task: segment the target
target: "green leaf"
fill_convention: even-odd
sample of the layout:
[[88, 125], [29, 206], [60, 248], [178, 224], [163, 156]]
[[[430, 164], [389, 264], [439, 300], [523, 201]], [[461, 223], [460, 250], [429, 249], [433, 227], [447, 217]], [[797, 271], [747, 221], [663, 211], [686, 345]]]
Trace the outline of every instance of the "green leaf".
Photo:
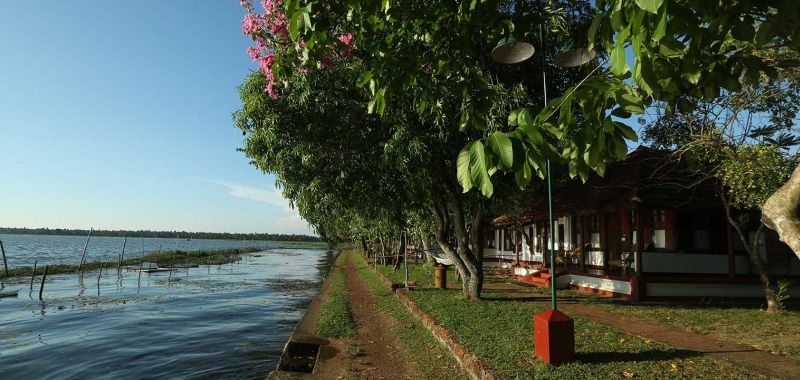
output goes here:
[[512, 168], [514, 155], [511, 141], [506, 134], [498, 131], [490, 135], [487, 141], [490, 148], [500, 160], [499, 168], [502, 170], [509, 170]]
[[596, 35], [598, 28], [602, 22], [603, 17], [599, 15], [595, 17], [588, 30], [588, 35], [587, 50], [591, 50], [594, 48], [596, 37]]
[[524, 190], [529, 184], [532, 178], [532, 171], [530, 166], [527, 162], [523, 162], [520, 168], [515, 171], [515, 176], [516, 182], [520, 190]]
[[457, 160], [457, 178], [463, 189], [463, 192], [468, 192], [473, 186], [471, 179], [470, 168], [470, 150], [474, 142], [468, 144], [460, 151]]
[[487, 197], [491, 197], [493, 193], [493, 186], [490, 179], [486, 156], [485, 147], [480, 141], [475, 141], [471, 146], [469, 152], [470, 160], [470, 176], [473, 184], [479, 187], [483, 195]]
[[541, 146], [543, 143], [543, 138], [541, 133], [537, 125], [531, 123], [524, 126], [518, 127], [528, 138], [531, 144], [535, 146]]
[[357, 81], [357, 87], [361, 88], [362, 87], [373, 78], [373, 73], [370, 71], [366, 71], [360, 75]]
[[686, 46], [671, 36], [666, 37], [661, 39], [659, 47], [659, 50], [661, 54], [668, 58], [674, 58], [681, 57], [685, 54], [685, 50]]
[[634, 142], [638, 142], [638, 137], [635, 131], [629, 126], [623, 123], [619, 122], [614, 122], [614, 123], [617, 128], [625, 138]]
[[616, 75], [620, 76], [626, 72], [626, 62], [625, 41], [628, 36], [630, 31], [630, 27], [626, 27], [625, 29], [618, 34], [615, 45], [611, 53], [611, 60], [612, 72]]
[[657, 25], [652, 34], [652, 40], [656, 42], [660, 41], [664, 37], [666, 33], [667, 15], [667, 9], [666, 11], [667, 6], [665, 5], [660, 12], [661, 16]]
[[697, 68], [690, 71], [684, 72], [681, 76], [688, 81], [693, 84], [697, 84], [701, 78], [702, 72], [700, 68]]
[[521, 127], [531, 126], [535, 123], [534, 118], [532, 114], [528, 108], [523, 108], [525, 109], [521, 109], [517, 117], [517, 124]]
[[636, 0], [637, 5], [642, 9], [648, 12], [655, 14], [658, 12], [658, 8], [660, 7], [663, 2], [663, 0]]
[[525, 109], [518, 109], [511, 111], [511, 112], [508, 117], [508, 125], [511, 126], [517, 126], [518, 124], [518, 115]]
[[611, 53], [611, 62], [612, 70], [615, 75], [621, 75], [624, 73], [625, 61], [625, 52], [624, 47], [618, 45], [614, 47]]

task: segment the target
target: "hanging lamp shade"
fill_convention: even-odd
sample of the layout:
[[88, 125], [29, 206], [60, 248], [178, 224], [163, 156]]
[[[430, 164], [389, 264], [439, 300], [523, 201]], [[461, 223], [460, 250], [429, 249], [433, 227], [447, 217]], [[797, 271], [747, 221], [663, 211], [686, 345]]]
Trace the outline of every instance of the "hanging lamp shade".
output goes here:
[[595, 51], [585, 48], [571, 48], [556, 54], [553, 60], [556, 65], [563, 68], [574, 67], [580, 66], [592, 60], [596, 55]]
[[526, 60], [532, 56], [535, 50], [532, 44], [522, 41], [518, 41], [511, 35], [500, 40], [495, 48], [491, 51], [491, 58], [498, 63], [507, 64], [515, 64]]

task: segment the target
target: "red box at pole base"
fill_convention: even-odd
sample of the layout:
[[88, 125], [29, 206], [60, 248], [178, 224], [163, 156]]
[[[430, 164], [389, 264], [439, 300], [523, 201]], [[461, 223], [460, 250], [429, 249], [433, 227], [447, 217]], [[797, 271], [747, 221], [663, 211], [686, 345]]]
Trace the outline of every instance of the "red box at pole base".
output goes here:
[[534, 328], [535, 354], [545, 362], [553, 365], [557, 365], [573, 361], [575, 357], [574, 341], [574, 323], [571, 318], [557, 310], [550, 309], [533, 316]]

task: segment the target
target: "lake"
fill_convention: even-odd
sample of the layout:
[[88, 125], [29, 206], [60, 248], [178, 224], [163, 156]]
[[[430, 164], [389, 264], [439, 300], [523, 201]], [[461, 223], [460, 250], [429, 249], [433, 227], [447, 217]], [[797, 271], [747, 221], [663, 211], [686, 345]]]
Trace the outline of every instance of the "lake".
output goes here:
[[[39, 265], [71, 264], [75, 266], [79, 264], [87, 236], [34, 235], [16, 234], [0, 234], [0, 239], [3, 243], [8, 261], [9, 268], [34, 265], [34, 261], [38, 259]], [[137, 257], [141, 256], [143, 246], [146, 253], [156, 252], [160, 249], [165, 251], [177, 249], [186, 251], [191, 250], [208, 249], [241, 248], [245, 246], [260, 247], [267, 249], [285, 246], [285, 243], [258, 241], [226, 240], [207, 239], [143, 238], [129, 236], [125, 247], [125, 257]], [[92, 236], [87, 248], [86, 261], [116, 261], [122, 250], [124, 237]]]
[[[267, 250], [242, 256], [240, 262], [179, 270], [172, 272], [143, 273], [139, 285], [139, 273], [123, 271], [119, 278], [116, 270], [104, 271], [98, 286], [98, 271], [86, 272], [83, 282], [74, 274], [48, 275], [43, 302], [38, 301], [39, 277], [29, 295], [29, 278], [5, 283], [5, 290], [22, 288], [17, 298], [0, 298], [0, 379], [32, 378], [47, 379], [99, 378], [120, 379], [237, 379], [262, 378], [277, 365], [282, 348], [308, 304], [315, 295], [335, 256], [334, 252], [273, 242]], [[64, 247], [53, 252], [72, 252]]]

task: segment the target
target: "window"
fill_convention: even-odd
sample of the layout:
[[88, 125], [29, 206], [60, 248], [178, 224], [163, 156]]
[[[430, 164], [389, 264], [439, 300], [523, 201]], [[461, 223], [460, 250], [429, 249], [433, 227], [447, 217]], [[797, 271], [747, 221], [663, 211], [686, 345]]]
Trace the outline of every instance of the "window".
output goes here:
[[504, 240], [503, 238], [504, 242], [503, 250], [508, 251], [513, 251], [513, 236], [514, 232], [508, 230], [504, 230], [503, 232]]
[[590, 237], [591, 247], [598, 249], [601, 247], [600, 236], [600, 219], [598, 214], [591, 214], [589, 224], [591, 234]]
[[666, 248], [666, 211], [662, 209], [653, 209], [653, 231], [652, 240], [653, 248], [660, 249]]
[[485, 243], [484, 247], [492, 249], [496, 248], [496, 231], [494, 230], [487, 230], [484, 237]]
[[694, 248], [698, 250], [706, 250], [710, 249], [710, 230], [694, 230]]

